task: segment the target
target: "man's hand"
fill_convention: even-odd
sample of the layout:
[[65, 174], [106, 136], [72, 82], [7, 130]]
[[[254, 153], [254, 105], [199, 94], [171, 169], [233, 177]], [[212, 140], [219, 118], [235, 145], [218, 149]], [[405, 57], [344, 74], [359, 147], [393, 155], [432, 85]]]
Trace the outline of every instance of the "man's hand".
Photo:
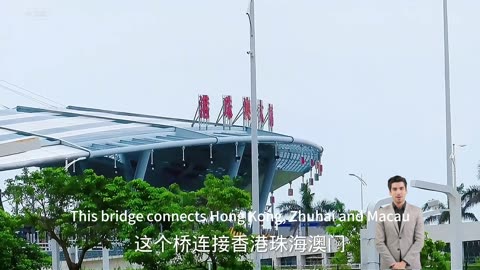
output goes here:
[[406, 264], [403, 260], [402, 262], [398, 262], [392, 265], [394, 266], [390, 267], [393, 269], [404, 269], [406, 268]]

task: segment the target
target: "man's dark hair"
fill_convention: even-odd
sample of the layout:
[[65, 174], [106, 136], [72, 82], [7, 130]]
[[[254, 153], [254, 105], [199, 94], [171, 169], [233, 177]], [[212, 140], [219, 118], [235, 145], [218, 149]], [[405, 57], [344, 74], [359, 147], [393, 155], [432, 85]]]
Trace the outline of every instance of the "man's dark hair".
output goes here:
[[392, 183], [403, 182], [405, 186], [406, 189], [407, 187], [407, 182], [405, 178], [401, 176], [397, 175], [392, 177], [388, 180], [388, 187], [390, 192], [391, 190]]

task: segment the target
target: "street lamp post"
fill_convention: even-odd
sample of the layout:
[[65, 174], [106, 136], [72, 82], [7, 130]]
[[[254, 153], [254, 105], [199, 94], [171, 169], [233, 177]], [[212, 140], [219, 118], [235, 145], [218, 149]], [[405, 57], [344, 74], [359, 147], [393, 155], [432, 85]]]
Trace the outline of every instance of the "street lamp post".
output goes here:
[[363, 211], [364, 210], [363, 205], [363, 186], [367, 186], [366, 182], [360, 177], [355, 174], [350, 173], [349, 175], [354, 177], [358, 179], [360, 181], [361, 187], [361, 211]]
[[[250, 25], [250, 50], [248, 53], [250, 57], [251, 77], [251, 106], [252, 110], [251, 135], [251, 158], [252, 174], [251, 178], [252, 184], [252, 206], [254, 215], [259, 213], [259, 183], [258, 160], [258, 126], [257, 107], [256, 84], [256, 66], [255, 37], [254, 10], [254, 0], [250, 0], [250, 5], [247, 13]], [[252, 230], [252, 235], [259, 235], [260, 232], [259, 223], [253, 219]], [[258, 251], [254, 251], [254, 269], [260, 269], [260, 263]]]
[[[450, 98], [450, 83], [449, 50], [448, 27], [448, 17], [447, 0], [443, 0], [443, 17], [444, 39], [445, 82], [445, 93], [446, 123], [446, 148], [447, 156], [446, 154], [447, 168], [447, 186], [452, 188], [454, 195], [450, 194], [449, 196], [450, 224], [453, 228], [452, 230], [456, 236], [457, 239], [461, 239], [460, 236], [462, 223], [461, 216], [460, 203], [453, 178], [451, 158], [452, 154], [451, 121]], [[457, 241], [451, 241], [450, 245], [451, 255], [451, 269], [462, 269], [463, 253], [463, 245], [461, 240]]]

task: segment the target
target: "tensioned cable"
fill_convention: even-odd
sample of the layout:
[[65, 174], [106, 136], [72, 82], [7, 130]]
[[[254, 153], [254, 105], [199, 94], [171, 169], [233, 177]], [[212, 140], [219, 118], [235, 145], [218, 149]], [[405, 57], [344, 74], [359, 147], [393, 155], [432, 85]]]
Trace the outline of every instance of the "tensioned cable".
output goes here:
[[17, 90], [11, 88], [7, 86], [0, 84], [0, 88], [1, 87], [14, 93], [18, 95], [22, 96], [26, 98], [37, 102], [43, 105], [46, 105], [47, 107], [51, 107], [55, 108], [56, 107], [51, 105], [36, 98], [30, 96]]
[[10, 85], [14, 86], [18, 88], [34, 95], [38, 97], [40, 97], [53, 103], [60, 105], [61, 107], [65, 107], [67, 106], [63, 104], [51, 99], [39, 94], [38, 94], [33, 91], [27, 89], [18, 85], [12, 83], [4, 80], [0, 80], [0, 82], [4, 82]]

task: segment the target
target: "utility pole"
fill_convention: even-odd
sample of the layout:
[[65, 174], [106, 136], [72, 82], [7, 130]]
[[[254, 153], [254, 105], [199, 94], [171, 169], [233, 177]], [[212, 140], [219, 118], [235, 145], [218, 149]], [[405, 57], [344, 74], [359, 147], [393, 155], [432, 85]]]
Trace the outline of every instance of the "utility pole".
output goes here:
[[[256, 66], [255, 55], [256, 57], [255, 48], [255, 32], [254, 9], [254, 0], [250, 0], [249, 10], [247, 13], [250, 25], [250, 50], [248, 53], [250, 57], [251, 75], [251, 110], [252, 114], [251, 129], [251, 146], [252, 186], [252, 199], [253, 215], [259, 215], [259, 183], [258, 160], [258, 124], [257, 107], [256, 84]], [[252, 228], [252, 235], [260, 235], [259, 221], [253, 221]], [[260, 269], [260, 262], [258, 252], [255, 250], [254, 257], [254, 270]]]

